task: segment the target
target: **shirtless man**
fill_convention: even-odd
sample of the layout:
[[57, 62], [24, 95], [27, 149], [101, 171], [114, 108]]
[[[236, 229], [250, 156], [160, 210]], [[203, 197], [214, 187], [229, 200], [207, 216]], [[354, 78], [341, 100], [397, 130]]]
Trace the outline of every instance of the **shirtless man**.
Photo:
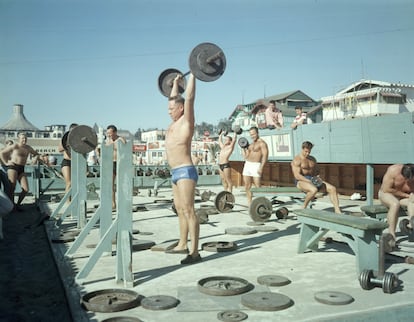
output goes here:
[[252, 142], [248, 147], [242, 150], [242, 154], [245, 160], [245, 162], [242, 174], [245, 185], [245, 189], [247, 198], [248, 206], [250, 206], [252, 199], [251, 187], [253, 183], [257, 187], [261, 187], [261, 176], [262, 176], [264, 167], [268, 159], [268, 147], [266, 142], [259, 137], [258, 128], [256, 127], [251, 127], [249, 132]]
[[306, 193], [306, 195], [303, 208], [307, 208], [310, 201], [313, 200], [318, 191], [329, 193], [328, 194], [333, 205], [335, 213], [340, 214], [339, 201], [338, 195], [335, 187], [319, 177], [319, 171], [316, 159], [310, 155], [313, 145], [310, 141], [306, 141], [302, 143], [302, 151], [291, 161], [291, 168], [295, 179], [296, 187]]
[[414, 164], [395, 164], [388, 167], [386, 172], [384, 175], [380, 189], [378, 193], [379, 200], [386, 206], [389, 208], [387, 216], [388, 228], [390, 234], [396, 239], [395, 232], [398, 219], [398, 214], [400, 206], [406, 206], [408, 214], [410, 218], [414, 216]]
[[24, 198], [28, 192], [28, 181], [24, 169], [27, 162], [29, 156], [33, 156], [32, 164], [36, 164], [38, 160], [39, 154], [31, 146], [27, 145], [27, 137], [25, 133], [18, 133], [18, 143], [13, 144], [8, 146], [0, 152], [0, 157], [3, 163], [7, 165], [8, 171], [7, 169], [8, 178], [11, 184], [10, 195], [10, 200], [14, 202], [15, 187], [18, 181], [21, 187], [21, 192], [18, 199], [17, 203], [15, 203], [15, 209], [18, 210], [18, 208], [21, 204]]
[[117, 167], [117, 142], [119, 141], [125, 144], [126, 142], [125, 138], [118, 135], [117, 132], [117, 127], [114, 125], [109, 125], [107, 128], [106, 134], [107, 136], [106, 141], [106, 145], [113, 145], [113, 178], [112, 185], [113, 183], [112, 190], [112, 210], [116, 210], [115, 186], [115, 182]]
[[[62, 153], [63, 153], [63, 158], [61, 164], [61, 171], [63, 175], [65, 182], [65, 194], [68, 192], [71, 186], [71, 152], [70, 147], [67, 143], [67, 139], [69, 134], [69, 132], [75, 127], [79, 125], [76, 123], [72, 123], [69, 127], [69, 131], [65, 133], [60, 142], [58, 147], [58, 151]], [[70, 202], [70, 198], [68, 198], [68, 202]]]
[[[194, 75], [190, 73], [186, 90], [186, 99], [184, 100], [179, 94], [179, 83], [182, 77], [180, 74], [173, 80], [173, 85], [168, 104], [168, 112], [172, 121], [167, 131], [165, 144], [168, 163], [172, 170], [172, 186], [175, 208], [177, 212], [179, 222], [180, 238], [176, 247], [166, 252], [180, 254], [188, 254], [186, 258], [181, 261], [181, 264], [192, 264], [202, 261], [198, 251], [199, 233], [199, 220], [195, 213], [194, 204], [195, 189], [198, 178], [197, 169], [192, 163], [191, 152], [191, 141], [193, 136], [195, 119], [194, 116], [194, 107], [196, 84]], [[187, 244], [189, 234], [191, 241], [191, 246], [188, 251]]]
[[225, 191], [232, 192], [233, 186], [231, 176], [231, 169], [229, 159], [234, 149], [236, 141], [237, 134], [234, 130], [233, 138], [229, 136], [223, 136], [223, 131], [221, 131], [219, 135], [219, 144], [220, 148], [219, 161], [220, 175], [222, 179], [222, 183]]

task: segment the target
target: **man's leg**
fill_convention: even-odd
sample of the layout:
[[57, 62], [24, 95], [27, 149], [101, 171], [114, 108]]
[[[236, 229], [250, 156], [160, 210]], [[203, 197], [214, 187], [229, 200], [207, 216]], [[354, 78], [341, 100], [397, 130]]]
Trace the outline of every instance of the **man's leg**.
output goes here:
[[306, 193], [305, 200], [304, 199], [303, 209], [306, 209], [308, 205], [314, 198], [318, 190], [313, 184], [306, 182], [302, 181], [298, 181], [297, 186], [297, 188]]
[[388, 228], [389, 233], [396, 239], [396, 234], [395, 234], [397, 222], [398, 220], [398, 214], [400, 206], [400, 202], [396, 197], [389, 193], [385, 193], [381, 191], [378, 192], [379, 199], [382, 203], [383, 204], [389, 208], [387, 216]]
[[8, 169], [7, 174], [8, 174], [8, 178], [10, 182], [10, 198], [13, 203], [14, 204], [15, 204], [14, 200], [16, 184], [17, 184], [18, 175], [16, 170], [12, 169]]
[[341, 213], [341, 211], [339, 207], [339, 200], [338, 195], [336, 189], [336, 187], [326, 182], [324, 182], [325, 186], [326, 186], [326, 190], [332, 203], [334, 207], [335, 213]]
[[232, 183], [231, 174], [231, 170], [230, 168], [226, 168], [223, 170], [224, 174], [225, 180], [227, 184], [227, 188], [225, 190], [229, 192], [232, 192], [233, 185]]
[[226, 178], [224, 170], [220, 170], [222, 169], [219, 170], [222, 183], [223, 187], [224, 190], [227, 191], [228, 191], [228, 187]]
[[243, 176], [244, 184], [246, 193], [247, 201], [247, 206], [250, 206], [252, 199], [251, 187], [252, 185], [252, 177], [248, 176]]
[[28, 182], [27, 178], [25, 174], [22, 174], [20, 178], [19, 179], [20, 184], [21, 188], [21, 192], [19, 196], [18, 201], [16, 205], [19, 206], [20, 206], [23, 200], [27, 194], [29, 189], [28, 188]]
[[183, 213], [184, 212], [183, 207], [183, 202], [178, 188], [176, 184], [173, 184], [172, 189], [173, 187], [173, 195], [174, 205], [176, 209], [178, 217], [179, 227], [179, 241], [177, 245], [174, 249], [175, 250], [183, 250], [187, 249], [188, 234], [189, 232], [188, 223]]

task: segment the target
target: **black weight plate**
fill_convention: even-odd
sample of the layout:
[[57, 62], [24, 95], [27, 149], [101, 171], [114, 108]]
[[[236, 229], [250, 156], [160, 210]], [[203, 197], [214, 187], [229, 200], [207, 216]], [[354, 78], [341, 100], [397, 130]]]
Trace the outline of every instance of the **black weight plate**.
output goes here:
[[249, 316], [245, 313], [241, 311], [234, 310], [230, 310], [228, 311], [223, 311], [218, 313], [217, 316], [218, 320], [228, 322], [236, 322], [246, 320], [248, 317]]
[[282, 207], [276, 210], [276, 217], [279, 219], [286, 219], [288, 217], [289, 211], [286, 207]]
[[257, 229], [258, 227], [253, 228], [251, 227], [231, 227], [225, 229], [225, 233], [231, 235], [246, 235], [253, 234], [257, 233]]
[[[169, 97], [172, 89], [173, 83], [173, 81], [178, 74], [183, 74], [182, 72], [176, 69], [165, 69], [160, 75], [158, 79], [158, 86], [160, 91], [164, 96]], [[179, 83], [179, 93], [182, 94], [185, 90], [186, 82], [184, 76]]]
[[206, 251], [215, 252], [225, 252], [235, 250], [237, 249], [237, 244], [233, 242], [227, 242], [219, 241], [217, 242], [211, 242], [203, 243], [202, 245], [202, 249]]
[[410, 228], [408, 227], [409, 221], [409, 220], [405, 218], [403, 219], [399, 222], [399, 228], [401, 232], [402, 233], [406, 235], [409, 235], [410, 233]]
[[95, 149], [98, 143], [97, 140], [97, 135], [95, 131], [91, 127], [84, 125], [80, 125], [75, 127], [69, 132], [68, 139], [68, 143], [71, 149], [81, 154], [85, 154]]
[[276, 311], [286, 309], [294, 304], [292, 300], [288, 297], [284, 295], [279, 293], [269, 292], [252, 292], [241, 297], [241, 303], [247, 307], [255, 310], [262, 311]]
[[[214, 81], [220, 77], [224, 73], [226, 66], [226, 61], [225, 56], [223, 52], [217, 45], [210, 43], [201, 43], [194, 48], [190, 54], [189, 59], [189, 67], [193, 75], [198, 79], [202, 81], [209, 82]], [[215, 57], [215, 60], [209, 61], [209, 59]]]
[[153, 310], [165, 310], [170, 309], [176, 307], [179, 303], [178, 299], [175, 298], [171, 296], [159, 295], [155, 296], [151, 296], [145, 298], [141, 300], [141, 306], [146, 309]]
[[354, 300], [354, 298], [346, 293], [334, 291], [322, 291], [315, 293], [314, 298], [319, 302], [324, 304], [335, 305], [344, 305], [352, 303]]
[[221, 213], [229, 212], [233, 209], [235, 201], [234, 195], [230, 192], [226, 191], [221, 191], [216, 195], [214, 203], [217, 210]]
[[238, 140], [238, 145], [243, 149], [247, 148], [249, 145], [249, 144], [248, 140], [244, 137], [240, 137]]
[[200, 292], [210, 295], [223, 296], [228, 296], [240, 294], [253, 290], [254, 286], [246, 280], [239, 278], [235, 277], [223, 276], [214, 276], [212, 277], [205, 278], [198, 281], [198, 288]]
[[139, 251], [149, 249], [156, 244], [155, 243], [154, 241], [145, 240], [141, 240], [133, 239], [132, 242], [132, 250], [135, 251]]
[[264, 197], [257, 197], [252, 200], [249, 210], [249, 213], [251, 217], [254, 221], [265, 221], [269, 219], [271, 215], [273, 208], [271, 201], [268, 198]]
[[275, 275], [262, 275], [264, 276], [260, 276], [257, 278], [257, 282], [262, 285], [273, 286], [282, 286], [290, 284], [291, 282], [289, 279], [283, 276]]
[[138, 318], [132, 317], [125, 317], [119, 316], [121, 317], [112, 317], [101, 321], [104, 322], [142, 322], [144, 321]]
[[141, 298], [139, 294], [133, 291], [124, 289], [105, 289], [91, 292], [86, 294], [82, 296], [81, 303], [87, 310], [95, 312], [116, 312], [125, 310], [133, 308], [139, 305]]

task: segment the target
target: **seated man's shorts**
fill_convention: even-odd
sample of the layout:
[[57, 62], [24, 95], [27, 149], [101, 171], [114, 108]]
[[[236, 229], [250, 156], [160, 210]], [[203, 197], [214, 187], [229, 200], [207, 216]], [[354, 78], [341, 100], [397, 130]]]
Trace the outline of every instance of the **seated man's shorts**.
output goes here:
[[255, 162], [245, 161], [245, 162], [242, 174], [243, 176], [260, 177], [262, 176], [258, 173], [258, 172], [260, 168], [261, 164], [260, 162]]
[[172, 183], [175, 184], [180, 180], [183, 179], [190, 179], [195, 181], [196, 183], [198, 180], [198, 175], [197, 170], [194, 165], [190, 165], [188, 166], [184, 166], [173, 169], [172, 170]]

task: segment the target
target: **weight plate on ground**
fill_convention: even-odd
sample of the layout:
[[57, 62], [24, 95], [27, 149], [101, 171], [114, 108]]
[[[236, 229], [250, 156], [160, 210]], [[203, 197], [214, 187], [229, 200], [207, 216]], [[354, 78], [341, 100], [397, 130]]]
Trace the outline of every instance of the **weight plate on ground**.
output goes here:
[[258, 231], [256, 232], [274, 232], [280, 230], [277, 227], [268, 225], [264, 225], [262, 226], [258, 226], [254, 228]]
[[276, 311], [285, 309], [293, 305], [293, 301], [288, 297], [284, 295], [279, 293], [269, 292], [251, 292], [253, 293], [246, 294], [241, 297], [241, 303], [247, 307], [255, 310], [262, 311]]
[[235, 250], [237, 249], [237, 244], [233, 242], [224, 242], [220, 241], [218, 242], [211, 242], [203, 243], [202, 245], [202, 249], [206, 251], [215, 252], [225, 252]]
[[401, 220], [400, 220], [399, 224], [399, 228], [401, 232], [402, 233], [406, 235], [409, 235], [410, 233], [410, 228], [408, 227], [409, 221], [409, 220], [405, 218]]
[[[183, 74], [182, 72], [176, 69], [165, 69], [160, 75], [158, 79], [158, 86], [160, 91], [164, 96], [169, 97], [172, 89], [173, 83], [173, 81], [178, 74]], [[182, 94], [185, 90], [186, 82], [184, 77], [180, 80], [179, 85], [179, 93]]]
[[104, 322], [142, 322], [144, 321], [138, 318], [132, 317], [123, 317], [119, 316], [121, 317], [112, 317], [101, 321]]
[[334, 291], [323, 291], [315, 293], [314, 298], [319, 302], [324, 304], [335, 305], [344, 305], [352, 303], [354, 300], [354, 298], [346, 293]]
[[272, 213], [272, 206], [271, 202], [268, 198], [264, 197], [257, 197], [252, 200], [249, 210], [249, 213], [251, 217], [254, 221], [265, 221], [269, 219]]
[[91, 127], [84, 125], [80, 125], [75, 127], [69, 132], [68, 139], [68, 145], [75, 151], [81, 154], [85, 154], [95, 149], [98, 143], [97, 140], [97, 135], [95, 131]]
[[248, 316], [247, 314], [241, 311], [234, 310], [231, 310], [227, 311], [223, 311], [218, 313], [217, 316], [218, 320], [228, 322], [236, 322], [245, 320]]
[[221, 276], [214, 276], [212, 277], [205, 278], [198, 281], [198, 288], [200, 292], [210, 295], [223, 296], [228, 296], [240, 294], [253, 290], [254, 286], [246, 280], [239, 278], [235, 277]]
[[253, 228], [249, 227], [229, 227], [231, 228], [226, 228], [225, 231], [226, 234], [235, 235], [247, 235], [257, 233], [257, 229], [258, 227]]
[[214, 81], [220, 77], [224, 73], [226, 66], [226, 61], [225, 56], [222, 50], [217, 45], [210, 43], [201, 43], [194, 48], [190, 54], [189, 59], [189, 67], [193, 75], [198, 79], [202, 81], [209, 82]]
[[139, 294], [135, 292], [130, 290], [120, 289], [105, 289], [91, 292], [86, 294], [82, 296], [81, 303], [87, 310], [95, 312], [116, 312], [125, 310], [133, 308], [139, 305], [141, 298]]
[[179, 303], [178, 299], [175, 298], [171, 296], [159, 295], [155, 296], [151, 296], [145, 298], [141, 300], [141, 306], [146, 309], [153, 310], [165, 310], [170, 309], [177, 306]]
[[273, 286], [282, 286], [290, 284], [291, 282], [289, 279], [283, 276], [275, 275], [262, 275], [264, 276], [260, 276], [257, 278], [257, 282], [262, 285]]
[[153, 246], [155, 245], [155, 243], [154, 241], [144, 240], [139, 240], [133, 239], [132, 242], [132, 250], [135, 251], [139, 251], [149, 249]]
[[282, 207], [276, 210], [276, 217], [279, 219], [286, 219], [288, 217], [289, 211], [286, 207]]
[[373, 270], [369, 270], [365, 269], [360, 273], [359, 278], [360, 286], [365, 290], [371, 290], [373, 287], [374, 289], [374, 284], [370, 282], [373, 277]]
[[217, 210], [222, 213], [231, 211], [234, 207], [235, 201], [234, 195], [230, 192], [226, 191], [221, 191], [216, 195], [214, 203]]

